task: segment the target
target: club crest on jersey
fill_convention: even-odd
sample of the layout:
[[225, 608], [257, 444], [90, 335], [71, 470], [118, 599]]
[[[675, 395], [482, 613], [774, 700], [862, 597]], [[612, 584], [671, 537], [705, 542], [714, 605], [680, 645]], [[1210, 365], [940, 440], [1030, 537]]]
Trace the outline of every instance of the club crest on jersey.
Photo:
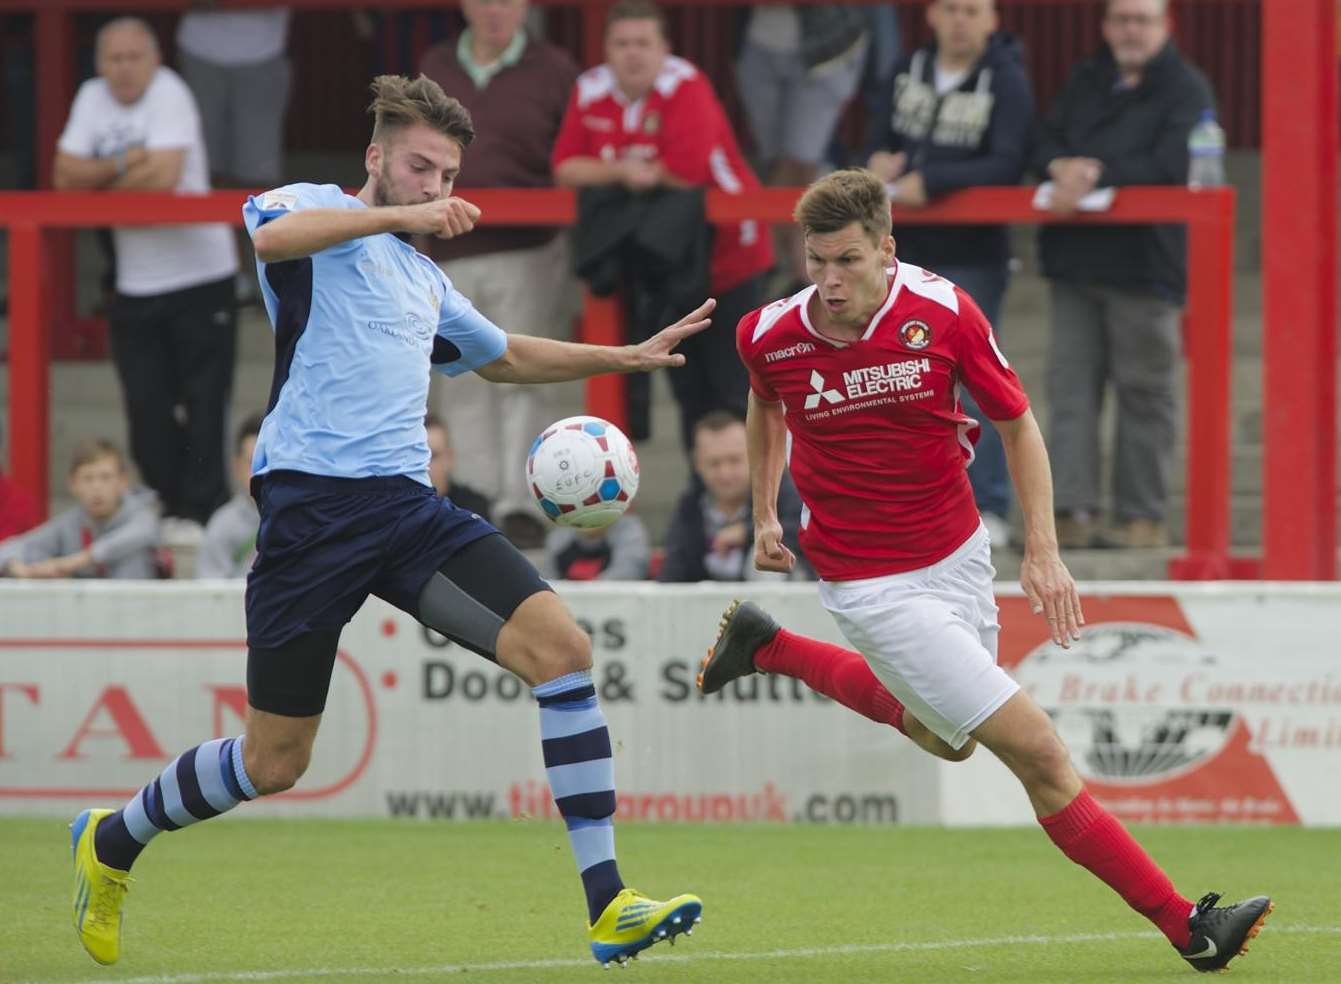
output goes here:
[[645, 115], [642, 128], [644, 133], [650, 135], [654, 135], [659, 132], [661, 124], [660, 114], [654, 110]]
[[897, 332], [901, 341], [907, 348], [915, 350], [923, 350], [931, 344], [932, 336], [932, 329], [926, 322], [919, 320], [910, 320], [901, 325]]

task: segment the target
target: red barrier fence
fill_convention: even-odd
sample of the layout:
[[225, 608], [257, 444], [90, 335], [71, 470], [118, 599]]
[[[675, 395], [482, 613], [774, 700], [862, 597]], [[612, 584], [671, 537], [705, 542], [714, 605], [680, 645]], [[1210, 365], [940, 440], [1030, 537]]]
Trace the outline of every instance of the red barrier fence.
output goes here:
[[[1235, 193], [1230, 188], [1194, 192], [1178, 187], [1123, 188], [1110, 211], [1064, 219], [1033, 209], [1029, 188], [986, 188], [956, 193], [925, 209], [895, 213], [896, 220], [953, 224], [1071, 222], [1095, 224], [1181, 222], [1188, 226], [1189, 300], [1185, 325], [1188, 389], [1187, 477], [1186, 554], [1170, 562], [1171, 577], [1209, 579], [1257, 575], [1257, 562], [1230, 559], [1230, 377]], [[55, 230], [85, 227], [200, 222], [240, 223], [243, 192], [230, 191], [190, 197], [161, 193], [0, 193], [0, 224], [10, 232], [10, 444], [15, 478], [45, 504], [48, 497], [49, 410], [50, 241]], [[575, 197], [567, 190], [472, 189], [469, 197], [483, 209], [484, 221], [497, 224], [571, 224], [575, 219]], [[724, 222], [757, 219], [775, 223], [788, 221], [800, 189], [766, 189], [744, 197], [710, 191], [707, 204], [709, 217]], [[613, 303], [589, 300], [584, 316], [583, 339], [597, 343], [617, 343], [621, 337], [619, 318]], [[589, 412], [619, 421], [623, 417], [622, 378], [602, 377], [588, 382], [587, 401]]]

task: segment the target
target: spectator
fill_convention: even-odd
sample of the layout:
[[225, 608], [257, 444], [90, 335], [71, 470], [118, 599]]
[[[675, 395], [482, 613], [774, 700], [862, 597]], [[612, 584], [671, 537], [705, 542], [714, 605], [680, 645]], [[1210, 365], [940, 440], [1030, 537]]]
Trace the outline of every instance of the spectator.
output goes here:
[[[867, 165], [891, 186], [892, 199], [900, 206], [915, 208], [942, 194], [974, 186], [1018, 184], [1027, 166], [1034, 111], [1032, 90], [1025, 71], [1021, 46], [1010, 36], [999, 32], [995, 0], [933, 0], [926, 12], [935, 40], [902, 59], [880, 115], [886, 128]], [[962, 287], [975, 301], [997, 333], [1009, 275], [1009, 240], [1006, 226], [898, 226], [895, 230], [898, 258], [931, 270]], [[977, 504], [994, 545], [1004, 546], [1009, 539], [1010, 478], [1000, 437], [965, 389], [961, 394], [965, 414], [984, 421], [969, 474]]]
[[[857, 151], [864, 161], [870, 147], [877, 145], [887, 129], [888, 111], [894, 78], [903, 53], [903, 40], [898, 11], [892, 4], [869, 4], [860, 8], [866, 19], [870, 40], [858, 92], [865, 116], [862, 139]], [[854, 166], [851, 151], [840, 139], [838, 130], [830, 141], [829, 159], [837, 168]]]
[[[527, 35], [528, 0], [462, 0], [467, 27], [455, 41], [439, 44], [426, 53], [420, 70], [459, 99], [472, 115], [478, 135], [454, 187], [466, 198], [473, 187], [547, 187], [553, 184], [549, 159], [578, 68], [569, 55], [553, 45]], [[464, 477], [493, 497], [501, 531], [521, 549], [543, 546], [546, 529], [527, 486], [521, 463], [534, 437], [553, 417], [551, 388], [489, 383], [471, 373], [450, 381], [438, 380], [432, 403], [454, 433]], [[484, 315], [496, 323], [535, 335], [554, 337], [565, 335], [571, 322], [567, 300], [571, 286], [567, 238], [554, 226], [486, 226], [465, 237], [427, 240], [427, 251]]]
[[370, 45], [372, 73], [374, 77], [385, 74], [412, 75], [430, 47], [460, 31], [461, 17], [457, 9], [436, 10], [425, 8], [390, 10], [359, 8], [350, 11], [355, 37]]
[[[1186, 236], [1182, 225], [1094, 226], [1052, 224], [1039, 236], [1043, 272], [1051, 281], [1052, 332], [1048, 370], [1052, 460], [1059, 541], [1063, 546], [1158, 547], [1168, 544], [1166, 517], [1167, 481], [1176, 435], [1180, 317], [1186, 289]], [[1184, 184], [1188, 176], [1188, 134], [1202, 112], [1214, 103], [1206, 77], [1183, 58], [1172, 42], [1166, 0], [1108, 0], [1103, 22], [1104, 48], [1075, 67], [1044, 123], [1034, 166], [1052, 180], [1051, 209], [1067, 215], [1087, 193], [1101, 186]], [[1106, 385], [1111, 380], [1118, 395], [1112, 527], [1098, 532], [1099, 482], [1098, 423]]]
[[28, 491], [2, 472], [0, 472], [0, 542], [27, 531], [39, 523], [40, 513], [37, 501]]
[[19, 190], [28, 190], [36, 187], [35, 133], [36, 129], [36, 93], [34, 65], [34, 17], [30, 14], [0, 15], [0, 60], [3, 64], [2, 76], [4, 84], [3, 108], [7, 129], [3, 142], [12, 155], [13, 168], [12, 187]]
[[72, 457], [68, 489], [78, 505], [29, 532], [0, 544], [0, 571], [16, 578], [87, 578], [142, 579], [158, 577], [159, 526], [155, 496], [149, 490], [131, 490], [125, 460], [116, 446], [102, 438], [79, 443]]
[[[487, 522], [492, 522], [491, 517], [492, 508], [487, 497], [479, 491], [467, 485], [455, 481], [453, 475], [457, 457], [447, 425], [436, 415], [430, 414], [424, 419], [430, 453], [429, 474], [430, 482], [439, 494], [464, 509], [468, 509]], [[524, 473], [524, 455], [514, 463], [518, 472]]]
[[[656, 580], [663, 582], [738, 581], [781, 577], [756, 571], [753, 562], [753, 514], [745, 424], [742, 419], [724, 411], [715, 411], [702, 417], [695, 426], [693, 452], [695, 476], [678, 501], [666, 537], [664, 564]], [[787, 545], [800, 557], [798, 541], [802, 504], [789, 476], [784, 473], [778, 501], [778, 513]], [[797, 571], [801, 571], [804, 563], [798, 560]]]
[[[582, 74], [572, 94], [553, 155], [556, 181], [564, 186], [587, 187], [624, 187], [634, 194], [674, 187], [716, 188], [734, 194], [758, 188], [758, 181], [744, 160], [723, 109], [708, 79], [693, 64], [670, 54], [663, 11], [649, 0], [620, 0], [611, 7], [606, 22], [605, 45], [607, 62]], [[717, 225], [711, 249], [710, 288], [717, 300], [712, 327], [681, 344], [688, 364], [669, 373], [672, 386], [680, 407], [683, 445], [690, 448], [695, 423], [710, 410], [725, 409], [744, 416], [748, 385], [744, 369], [735, 353], [733, 331], [738, 320], [761, 303], [762, 275], [772, 266], [772, 251], [767, 234], [754, 221]]]
[[283, 182], [282, 136], [291, 83], [291, 67], [286, 53], [290, 8], [281, 6], [227, 11], [187, 10], [179, 21], [176, 39], [180, 69], [198, 104], [209, 160], [217, 183], [246, 187], [272, 187]]
[[[856, 91], [866, 65], [870, 20], [859, 6], [757, 4], [751, 10], [737, 67], [737, 86], [754, 141], [756, 154], [771, 186], [801, 187], [814, 181], [843, 110]], [[800, 237], [790, 223], [773, 227], [781, 255], [782, 281], [771, 294], [791, 294], [807, 283]]]
[[252, 461], [262, 419], [262, 415], [252, 415], [244, 420], [237, 430], [232, 468], [234, 491], [232, 498], [214, 513], [206, 526], [196, 565], [196, 576], [200, 578], [245, 578], [256, 556], [256, 543], [260, 520], [257, 504], [250, 491]]
[[610, 526], [602, 529], [581, 530], [561, 527], [550, 531], [546, 543], [546, 576], [570, 580], [646, 580], [651, 553], [648, 533], [640, 518], [633, 513], [627, 513]]
[[[225, 415], [232, 384], [236, 335], [233, 283], [237, 268], [235, 243], [226, 224], [117, 228], [114, 233], [117, 268], [116, 297], [110, 316], [111, 345], [126, 403], [133, 457], [146, 483], [157, 492], [166, 517], [181, 517], [196, 536], [214, 509], [228, 498], [225, 470]], [[143, 20], [119, 17], [103, 27], [96, 42], [99, 77], [85, 82], [77, 94], [55, 158], [54, 183], [60, 189], [209, 191], [208, 166], [197, 110], [188, 88], [172, 70], [160, 65], [156, 38]]]

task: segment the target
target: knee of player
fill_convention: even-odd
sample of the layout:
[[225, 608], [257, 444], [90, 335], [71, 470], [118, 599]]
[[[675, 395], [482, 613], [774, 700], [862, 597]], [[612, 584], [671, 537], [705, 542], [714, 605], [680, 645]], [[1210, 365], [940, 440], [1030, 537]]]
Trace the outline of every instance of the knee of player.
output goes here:
[[534, 662], [541, 675], [551, 679], [570, 673], [590, 670], [592, 666], [592, 650], [590, 637], [575, 623], [546, 639], [537, 639], [534, 644]]
[[951, 762], [962, 762], [968, 759], [976, 749], [978, 744], [976, 739], [971, 738], [957, 750], [947, 745], [946, 750], [941, 756], [944, 759]]
[[1042, 778], [1054, 779], [1061, 777], [1071, 769], [1070, 755], [1057, 733], [1050, 728], [1046, 732], [1040, 733], [1034, 741], [1030, 742], [1027, 752], [1027, 758], [1030, 769]]
[[256, 761], [245, 763], [248, 776], [259, 797], [283, 792], [293, 787], [305, 772], [309, 762], [309, 755], [305, 754], [294, 754], [259, 755]]

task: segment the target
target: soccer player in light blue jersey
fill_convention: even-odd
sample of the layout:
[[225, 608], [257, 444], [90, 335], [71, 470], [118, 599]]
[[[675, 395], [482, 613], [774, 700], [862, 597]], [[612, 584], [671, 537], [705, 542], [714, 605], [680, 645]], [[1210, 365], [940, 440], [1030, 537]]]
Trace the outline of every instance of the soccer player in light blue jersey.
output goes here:
[[591, 950], [599, 962], [624, 962], [655, 942], [692, 930], [702, 904], [690, 894], [659, 903], [625, 887], [616, 864], [612, 820], [616, 805], [610, 739], [592, 682], [590, 640], [530, 563], [486, 521], [433, 492], [424, 422], [430, 368], [452, 376], [471, 370], [493, 382], [542, 383], [681, 365], [677, 343], [708, 325], [712, 299], [641, 345], [616, 347], [582, 345], [504, 332], [476, 311], [433, 262], [411, 247], [409, 235], [457, 236], [470, 232], [481, 213], [451, 193], [464, 150], [475, 136], [468, 112], [431, 80], [382, 75], [373, 82], [375, 126], [365, 160], [368, 179], [355, 197], [332, 185], [292, 184], [252, 198], [243, 209], [276, 342], [275, 377], [253, 460], [251, 488], [261, 515], [256, 561], [246, 587], [249, 716], [245, 736], [209, 741], [183, 753], [119, 810], [83, 810], [72, 824], [75, 927], [88, 953], [104, 965], [119, 958], [122, 906], [133, 862], [151, 837], [219, 815], [247, 800], [292, 788], [307, 768], [329, 687], [340, 631], [371, 593], [383, 598], [459, 644], [508, 668], [528, 683], [539, 704], [543, 756], [551, 789], [566, 823], [586, 896]]

